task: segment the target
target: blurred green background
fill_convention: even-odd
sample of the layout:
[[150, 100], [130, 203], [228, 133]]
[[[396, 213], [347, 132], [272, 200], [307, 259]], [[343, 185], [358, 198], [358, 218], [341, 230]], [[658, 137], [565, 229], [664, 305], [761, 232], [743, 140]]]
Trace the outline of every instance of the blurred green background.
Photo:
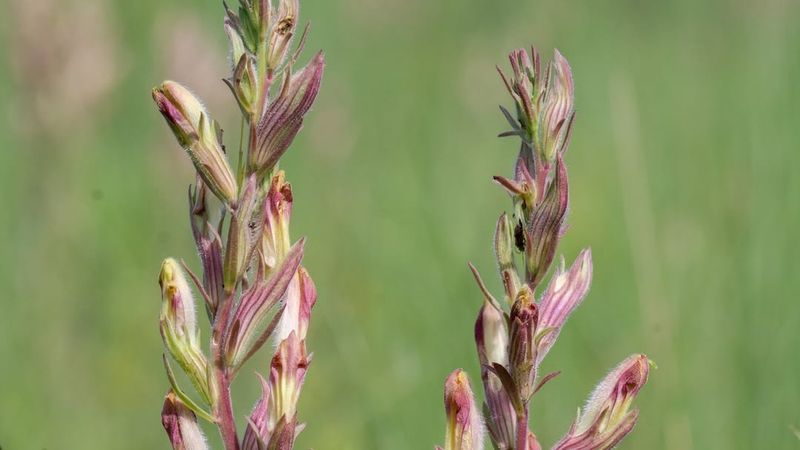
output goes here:
[[[306, 263], [321, 292], [308, 344], [316, 352], [301, 402], [301, 418], [309, 423], [296, 448], [335, 449], [423, 449], [443, 441], [444, 415], [441, 402], [443, 378], [454, 368], [463, 367], [478, 380], [471, 326], [481, 299], [465, 265], [473, 260], [496, 293], [490, 243], [495, 219], [510, 203], [489, 177], [509, 173], [518, 144], [494, 137], [506, 127], [496, 105], [510, 103], [494, 70], [510, 49], [535, 43], [548, 58], [556, 46], [568, 57], [576, 75], [578, 119], [567, 160], [572, 183], [571, 228], [560, 249], [569, 260], [590, 244], [595, 257], [595, 279], [590, 296], [569, 322], [543, 370], [564, 370], [535, 400], [532, 426], [547, 446], [567, 429], [577, 407], [607, 370], [630, 353], [644, 351], [660, 365], [640, 397], [641, 421], [622, 449], [790, 449], [800, 447], [800, 321], [798, 245], [791, 233], [800, 228], [800, 113], [800, 4], [789, 0], [641, 1], [303, 0], [301, 20], [314, 22], [305, 56], [324, 47], [328, 62], [322, 94], [283, 165], [295, 189], [294, 233], [308, 236]], [[7, 0], [2, 8], [0, 58], [0, 231], [0, 445], [4, 449], [119, 449], [168, 448], [158, 415], [167, 383], [160, 361], [158, 266], [163, 256], [183, 256], [196, 266], [185, 209], [192, 168], [153, 106], [148, 90], [166, 77], [190, 84], [229, 131], [238, 129], [235, 106], [221, 80], [227, 69], [221, 2], [214, 0]], [[266, 351], [240, 379], [235, 395], [240, 418], [249, 410], [258, 388], [251, 371], [267, 367]]]

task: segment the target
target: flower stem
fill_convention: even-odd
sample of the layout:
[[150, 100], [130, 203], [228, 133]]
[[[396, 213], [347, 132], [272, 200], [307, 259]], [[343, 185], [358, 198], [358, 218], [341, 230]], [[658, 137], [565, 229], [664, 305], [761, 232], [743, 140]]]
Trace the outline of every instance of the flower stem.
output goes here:
[[211, 349], [214, 367], [214, 381], [217, 385], [217, 395], [214, 412], [217, 419], [217, 424], [225, 450], [239, 450], [239, 443], [233, 411], [230, 391], [231, 377], [225, 360], [224, 351], [225, 346], [224, 335], [234, 299], [233, 293], [228, 293], [215, 319], [212, 334], [212, 342]]
[[228, 371], [217, 367], [215, 377], [218, 383], [219, 395], [216, 411], [217, 420], [217, 424], [224, 446], [226, 450], [239, 450], [238, 440], [230, 393], [230, 381]]
[[517, 415], [517, 441], [516, 450], [528, 450], [528, 444], [527, 440], [528, 434], [528, 405], [525, 405], [522, 412]]

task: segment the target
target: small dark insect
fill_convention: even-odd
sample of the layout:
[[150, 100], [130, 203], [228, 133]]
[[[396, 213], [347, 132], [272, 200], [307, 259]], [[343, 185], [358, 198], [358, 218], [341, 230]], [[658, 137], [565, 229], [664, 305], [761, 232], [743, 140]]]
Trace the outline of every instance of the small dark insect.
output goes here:
[[514, 232], [514, 236], [515, 244], [516, 248], [520, 251], [524, 251], [525, 245], [525, 236], [523, 230], [523, 226], [521, 221], [518, 221], [515, 227]]

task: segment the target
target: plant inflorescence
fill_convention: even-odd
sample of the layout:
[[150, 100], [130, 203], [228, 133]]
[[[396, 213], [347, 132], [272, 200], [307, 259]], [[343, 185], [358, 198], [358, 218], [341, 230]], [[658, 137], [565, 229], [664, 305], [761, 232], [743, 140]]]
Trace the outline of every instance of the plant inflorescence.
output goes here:
[[[301, 264], [305, 239], [292, 242], [289, 226], [293, 201], [292, 189], [278, 163], [296, 136], [317, 95], [324, 70], [324, 57], [320, 51], [304, 67], [298, 68], [297, 60], [305, 39], [307, 26], [295, 46], [299, 16], [299, 0], [241, 0], [234, 10], [225, 5], [224, 29], [230, 41], [231, 75], [225, 79], [241, 111], [243, 135], [235, 165], [223, 142], [222, 130], [197, 97], [177, 82], [166, 81], [153, 90], [153, 99], [180, 144], [191, 159], [197, 174], [195, 184], [189, 188], [189, 218], [203, 273], [196, 276], [184, 262], [169, 258], [162, 263], [159, 281], [162, 292], [160, 327], [166, 351], [164, 362], [171, 387], [163, 403], [162, 421], [174, 450], [202, 450], [208, 447], [197, 417], [217, 425], [225, 450], [290, 450], [304, 425], [297, 421], [297, 402], [311, 358], [306, 349], [306, 335], [317, 294], [310, 276]], [[262, 393], [251, 412], [241, 435], [237, 429], [230, 388], [240, 370], [268, 341], [274, 343], [274, 353], [265, 376], [261, 377]], [[197, 315], [205, 315], [212, 326], [207, 352], [202, 345]], [[195, 390], [193, 396], [180, 386], [171, 359], [180, 368]]]
[[[529, 406], [536, 393], [560, 372], [543, 375], [539, 373], [540, 364], [556, 341], [569, 315], [579, 306], [589, 289], [592, 276], [591, 250], [584, 249], [568, 269], [562, 256], [545, 287], [542, 283], [552, 264], [558, 244], [565, 232], [569, 198], [567, 170], [564, 161], [575, 117], [573, 76], [567, 60], [556, 50], [553, 61], [543, 68], [539, 53], [533, 47], [530, 52], [516, 50], [509, 54], [512, 72], [508, 77], [498, 68], [502, 79], [515, 104], [514, 113], [500, 106], [511, 128], [500, 136], [518, 136], [521, 142], [512, 178], [497, 176], [493, 178], [512, 198], [512, 213], [499, 216], [493, 238], [497, 269], [505, 292], [499, 301], [489, 292], [474, 266], [470, 266], [484, 299], [475, 324], [475, 335], [485, 401], [481, 412], [478, 408], [466, 374], [461, 368], [453, 372], [445, 381], [445, 411], [448, 419], [444, 450], [482, 450], [484, 443], [484, 425], [496, 450], [541, 450], [541, 445], [529, 425]], [[553, 446], [552, 450], [610, 450], [634, 428], [639, 411], [631, 408], [631, 404], [648, 377], [650, 362], [643, 354], [635, 354], [624, 360], [600, 382], [566, 434]]]

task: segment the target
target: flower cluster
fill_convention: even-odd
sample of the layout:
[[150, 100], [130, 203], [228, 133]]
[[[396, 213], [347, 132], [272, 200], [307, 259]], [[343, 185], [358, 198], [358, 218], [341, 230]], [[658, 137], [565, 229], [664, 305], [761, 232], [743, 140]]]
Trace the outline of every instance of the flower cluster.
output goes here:
[[[512, 197], [513, 211], [500, 216], [495, 230], [494, 247], [498, 271], [504, 290], [502, 299], [498, 300], [489, 292], [474, 266], [470, 265], [484, 299], [475, 324], [475, 337], [485, 397], [484, 418], [492, 444], [496, 450], [540, 450], [541, 445], [529, 427], [529, 405], [535, 393], [560, 372], [540, 376], [539, 369], [542, 361], [552, 347], [568, 317], [580, 304], [588, 292], [592, 276], [591, 250], [584, 249], [568, 269], [562, 257], [545, 287], [542, 283], [553, 262], [558, 243], [565, 232], [568, 207], [568, 177], [564, 160], [574, 120], [574, 89], [571, 69], [566, 59], [556, 50], [554, 60], [543, 69], [538, 51], [514, 50], [509, 56], [513, 73], [509, 76], [498, 70], [515, 103], [515, 114], [500, 107], [512, 129], [500, 136], [518, 136], [521, 141], [513, 178], [497, 176], [493, 179]], [[624, 361], [600, 383], [568, 432], [552, 449], [557, 450], [599, 450], [612, 448], [631, 431], [639, 413], [631, 408], [632, 401], [647, 380], [650, 362], [644, 355], [633, 355]], [[466, 377], [460, 369], [448, 377], [445, 388], [445, 404], [448, 420], [445, 449], [450, 450], [482, 450], [481, 423]]]
[[[197, 172], [196, 182], [189, 190], [189, 217], [202, 269], [202, 276], [195, 275], [185, 263], [170, 258], [163, 261], [159, 278], [162, 294], [160, 328], [167, 354], [164, 361], [171, 387], [166, 397], [161, 419], [174, 449], [201, 450], [207, 447], [197, 416], [217, 425], [226, 450], [291, 449], [303, 425], [297, 421], [297, 402], [311, 358], [306, 349], [306, 335], [317, 294], [312, 280], [302, 263], [305, 239], [292, 242], [289, 226], [293, 201], [292, 188], [277, 164], [296, 136], [318, 92], [324, 68], [324, 56], [319, 52], [305, 67], [294, 70], [306, 33], [293, 45], [297, 31], [299, 8], [298, 0], [240, 0], [236, 12], [225, 6], [224, 27], [230, 41], [232, 75], [224, 81], [230, 88], [242, 114], [243, 128], [249, 131], [241, 143], [235, 172], [223, 141], [222, 131], [196, 96], [177, 82], [166, 81], [152, 91], [153, 99], [180, 144], [185, 149]], [[263, 393], [249, 416], [242, 440], [237, 431], [229, 387], [241, 368], [270, 339], [276, 344], [267, 378], [261, 378]], [[202, 348], [194, 295], [200, 298], [212, 329], [208, 356]], [[169, 360], [174, 360], [187, 377], [198, 395], [190, 396], [179, 384]]]

